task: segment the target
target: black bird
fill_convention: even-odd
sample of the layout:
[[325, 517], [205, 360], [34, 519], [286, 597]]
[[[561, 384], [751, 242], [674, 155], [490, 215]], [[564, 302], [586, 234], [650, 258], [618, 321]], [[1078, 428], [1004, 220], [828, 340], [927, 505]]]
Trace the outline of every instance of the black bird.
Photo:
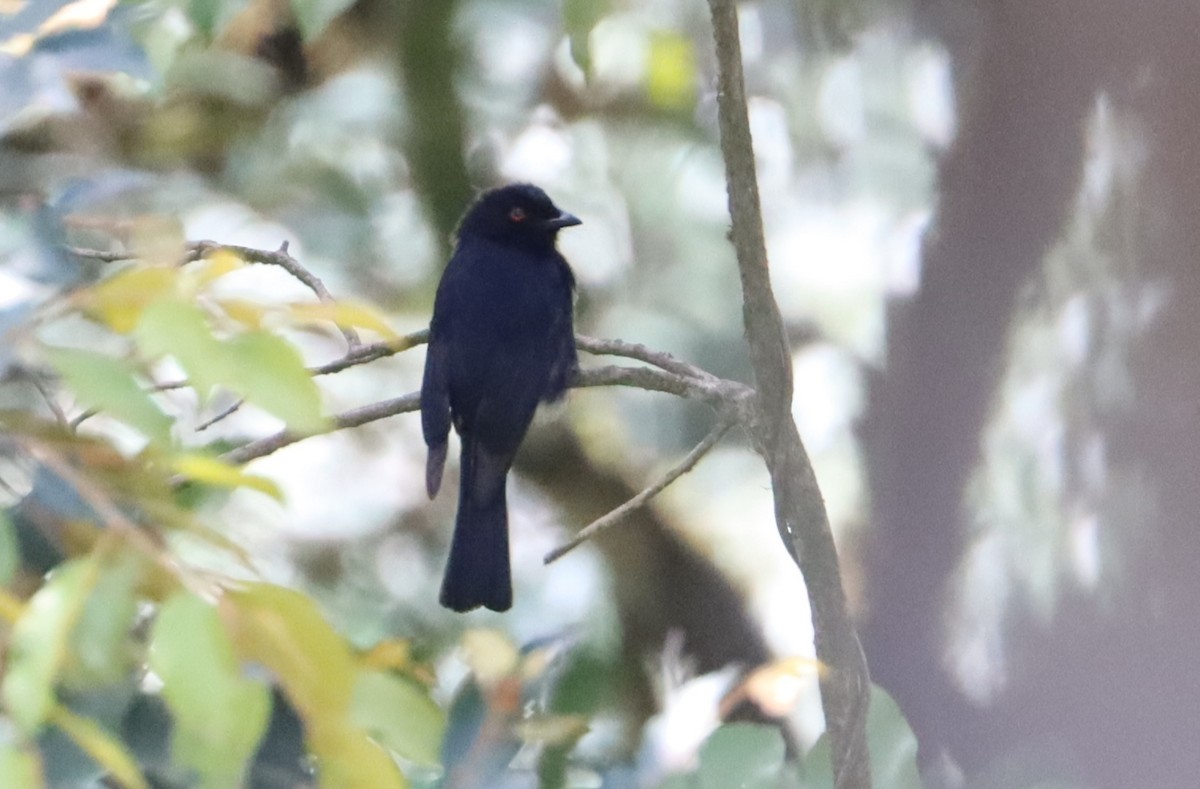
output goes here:
[[461, 437], [460, 490], [455, 527], [440, 597], [441, 605], [459, 612], [482, 606], [499, 612], [511, 608], [512, 596], [505, 489], [508, 470], [540, 402], [560, 399], [577, 367], [573, 325], [574, 274], [555, 246], [560, 229], [580, 224], [580, 219], [557, 208], [542, 190], [530, 184], [514, 184], [486, 192], [468, 209], [458, 227], [456, 246], [437, 289], [421, 394], [422, 427], [427, 449], [426, 490], [432, 499], [440, 487], [451, 423]]

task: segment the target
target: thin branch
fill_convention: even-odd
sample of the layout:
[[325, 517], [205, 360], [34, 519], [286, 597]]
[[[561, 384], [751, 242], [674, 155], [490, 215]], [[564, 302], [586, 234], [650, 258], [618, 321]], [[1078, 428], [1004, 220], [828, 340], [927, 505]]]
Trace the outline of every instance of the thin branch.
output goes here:
[[214, 415], [196, 425], [195, 432], [201, 432], [232, 415], [237, 412], [246, 401], [244, 398], [240, 398]]
[[[308, 374], [315, 376], [328, 375], [394, 355], [428, 342], [428, 329], [422, 329], [389, 342], [380, 342], [360, 345], [352, 349], [339, 359], [317, 366], [308, 368]], [[191, 383], [186, 379], [158, 383], [150, 387], [149, 391], [156, 392], [171, 391], [189, 387]]]
[[[284, 241], [277, 251], [269, 251], [234, 245], [220, 244], [210, 241], [196, 241], [187, 243], [187, 259], [192, 262], [209, 256], [218, 251], [227, 251], [249, 262], [277, 266], [283, 269], [310, 289], [322, 303], [331, 304], [337, 302], [320, 279], [289, 254], [289, 242]], [[340, 328], [341, 332], [351, 350], [361, 345], [361, 341], [356, 331], [351, 328]]]
[[71, 255], [104, 263], [118, 262], [136, 259], [138, 255], [132, 252], [120, 252], [99, 250], [79, 247], [67, 246], [64, 250]]
[[[601, 386], [625, 386], [666, 393], [687, 399], [695, 399], [709, 403], [726, 419], [732, 422], [741, 422], [747, 414], [752, 391], [740, 383], [718, 379], [713, 382], [704, 382], [645, 367], [606, 366], [601, 368], [582, 370], [570, 384], [571, 388], [587, 388]], [[420, 407], [419, 392], [412, 392], [403, 396], [352, 409], [334, 417], [326, 433], [360, 426], [404, 413], [417, 411]], [[234, 464], [243, 464], [318, 434], [302, 435], [284, 430], [246, 444], [223, 454], [221, 459]]]
[[646, 362], [677, 375], [686, 376], [708, 381], [715, 381], [720, 379], [703, 369], [679, 360], [667, 353], [650, 350], [643, 345], [612, 339], [602, 339], [581, 335], [576, 335], [576, 348], [595, 355], [614, 355]]
[[722, 418], [702, 441], [698, 444], [678, 463], [652, 484], [624, 503], [582, 529], [570, 540], [546, 554], [544, 558], [544, 564], [550, 564], [591, 538], [619, 522], [636, 510], [646, 505], [667, 487], [684, 474], [692, 470], [695, 466], [719, 441], [735, 422], [729, 418]]
[[[416, 411], [420, 408], [419, 392], [412, 392], [401, 397], [382, 401], [347, 411], [333, 418], [332, 423], [326, 433], [360, 426], [404, 413]], [[253, 441], [223, 454], [220, 458], [231, 464], [242, 464], [267, 455], [312, 436], [294, 433], [285, 430], [266, 437]]]
[[65, 429], [72, 429], [72, 422], [63, 409], [54, 398], [39, 374], [36, 372], [31, 372], [29, 376], [30, 382], [38, 392], [56, 420], [59, 425]]

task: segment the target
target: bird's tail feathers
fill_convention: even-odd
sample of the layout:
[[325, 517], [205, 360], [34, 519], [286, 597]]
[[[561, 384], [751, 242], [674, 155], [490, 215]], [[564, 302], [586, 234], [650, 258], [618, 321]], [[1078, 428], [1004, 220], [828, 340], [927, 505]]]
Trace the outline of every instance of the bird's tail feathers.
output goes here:
[[454, 532], [440, 596], [441, 605], [456, 611], [466, 611], [482, 606], [495, 611], [507, 611], [512, 605], [512, 589], [509, 553], [505, 486], [511, 458], [499, 456], [489, 452], [474, 439], [464, 439], [460, 472], [460, 496]]

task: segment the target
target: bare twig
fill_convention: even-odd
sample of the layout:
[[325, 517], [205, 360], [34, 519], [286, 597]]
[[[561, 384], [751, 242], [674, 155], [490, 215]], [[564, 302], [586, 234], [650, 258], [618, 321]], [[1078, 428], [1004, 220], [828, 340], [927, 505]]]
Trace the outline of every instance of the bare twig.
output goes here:
[[[401, 397], [382, 401], [348, 411], [334, 417], [327, 432], [356, 427], [403, 413], [415, 411], [420, 407], [419, 392], [412, 392]], [[310, 437], [285, 430], [251, 442], [223, 454], [221, 458], [227, 462], [235, 464], [243, 464], [257, 458], [263, 457], [285, 447]]]
[[65, 251], [72, 255], [83, 258], [105, 263], [117, 262], [136, 259], [138, 257], [136, 253], [130, 252], [118, 252], [68, 246]]
[[832, 763], [836, 789], [867, 789], [872, 785], [865, 730], [870, 687], [866, 662], [848, 613], [837, 553], [823, 500], [810, 462], [791, 415], [792, 369], [785, 329], [771, 285], [764, 238], [743, 74], [736, 3], [732, 0], [709, 0], [718, 66], [718, 117], [732, 224], [730, 236], [736, 252], [743, 297], [743, 315], [758, 395], [749, 434], [770, 472], [778, 530], [783, 543], [804, 577], [812, 615], [817, 657], [831, 669], [821, 679], [822, 703], [832, 750]]
[[63, 409], [54, 398], [39, 374], [36, 372], [31, 372], [28, 379], [40, 395], [59, 425], [65, 429], [72, 429], [72, 422]]
[[227, 418], [237, 412], [241, 407], [246, 402], [244, 398], [240, 398], [214, 415], [196, 425], [195, 431], [200, 432]]
[[570, 540], [546, 554], [543, 560], [545, 564], [550, 564], [591, 538], [619, 522], [634, 511], [646, 505], [656, 496], [681, 476], [690, 471], [718, 442], [735, 422], [729, 418], [722, 418], [702, 441], [698, 444], [675, 466], [670, 469], [652, 484], [624, 503], [582, 529]]
[[703, 369], [676, 359], [669, 354], [648, 349], [643, 345], [612, 339], [601, 339], [580, 335], [576, 335], [576, 348], [595, 355], [614, 355], [646, 362], [674, 374], [709, 381], [720, 380]]
[[[741, 422], [748, 412], [751, 390], [740, 383], [716, 379], [712, 382], [704, 382], [645, 367], [606, 366], [601, 368], [582, 370], [570, 384], [574, 389], [601, 386], [626, 386], [671, 394], [684, 398], [700, 400], [709, 403], [730, 422]], [[420, 409], [419, 392], [412, 392], [401, 397], [378, 402], [347, 411], [333, 418], [326, 433], [359, 426]], [[285, 430], [246, 444], [223, 454], [221, 459], [234, 464], [244, 464], [310, 437]]]
[[[277, 251], [269, 251], [234, 245], [220, 244], [210, 241], [196, 241], [187, 243], [188, 260], [199, 260], [219, 251], [227, 251], [249, 262], [277, 266], [283, 269], [311, 290], [322, 303], [332, 304], [336, 302], [322, 281], [289, 254], [289, 241], [284, 241]], [[350, 349], [354, 349], [361, 345], [361, 341], [356, 331], [350, 327], [340, 329]]]

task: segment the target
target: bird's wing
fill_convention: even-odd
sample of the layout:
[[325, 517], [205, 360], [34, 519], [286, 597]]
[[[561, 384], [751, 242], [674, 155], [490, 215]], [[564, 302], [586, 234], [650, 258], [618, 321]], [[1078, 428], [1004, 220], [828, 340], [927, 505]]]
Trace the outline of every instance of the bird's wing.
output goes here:
[[558, 302], [554, 322], [551, 329], [551, 341], [554, 347], [552, 360], [545, 390], [542, 394], [542, 399], [552, 402], [562, 397], [568, 385], [578, 369], [578, 362], [573, 321], [574, 292], [575, 284], [573, 274], [565, 259], [560, 258], [558, 268], [562, 276], [557, 295]]

